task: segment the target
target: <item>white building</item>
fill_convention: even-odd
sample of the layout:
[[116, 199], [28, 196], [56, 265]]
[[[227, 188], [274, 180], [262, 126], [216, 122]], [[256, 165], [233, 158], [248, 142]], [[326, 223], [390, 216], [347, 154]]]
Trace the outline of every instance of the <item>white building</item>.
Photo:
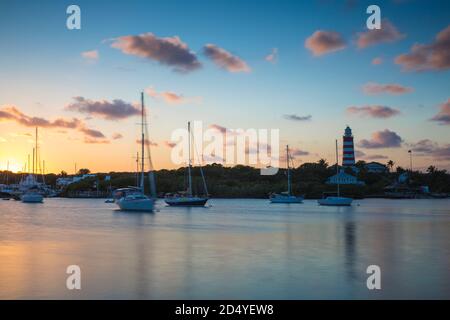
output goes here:
[[94, 174], [83, 174], [85, 175], [72, 177], [58, 178], [56, 181], [57, 186], [62, 187], [70, 185], [70, 184], [78, 182], [84, 179], [89, 178], [95, 177], [98, 175]]
[[366, 164], [365, 163], [365, 168], [366, 168], [368, 172], [375, 173], [383, 173], [388, 171], [388, 170], [387, 166], [382, 164], [378, 162], [370, 162]]
[[326, 182], [328, 184], [332, 184], [351, 185], [362, 185], [366, 184], [363, 181], [359, 181], [355, 176], [348, 174], [341, 170], [339, 173], [328, 178]]

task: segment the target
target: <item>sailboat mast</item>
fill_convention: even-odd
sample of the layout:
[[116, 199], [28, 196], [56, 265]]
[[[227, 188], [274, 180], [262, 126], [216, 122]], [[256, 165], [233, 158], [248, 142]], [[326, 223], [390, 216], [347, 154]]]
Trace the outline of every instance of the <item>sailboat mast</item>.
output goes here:
[[191, 139], [190, 126], [190, 122], [188, 122], [188, 136], [189, 134], [188, 141], [188, 145], [189, 143], [188, 150], [188, 176], [189, 188], [188, 190], [189, 196], [192, 196], [192, 187], [191, 168], [191, 150], [190, 152], [191, 144]]
[[136, 187], [139, 188], [139, 152], [137, 152], [136, 155]]
[[33, 156], [32, 171], [33, 176], [35, 172], [35, 148], [33, 148]]
[[287, 169], [288, 185], [288, 194], [290, 197], [291, 193], [291, 178], [290, 173], [289, 156], [289, 148], [287, 144], [286, 147], [286, 153], [287, 165]]
[[[338, 157], [338, 142], [337, 138], [335, 142], [336, 146], [336, 172], [337, 176], [339, 174]], [[337, 194], [338, 198], [340, 196], [340, 192], [339, 177], [337, 177]]]
[[145, 93], [141, 92], [141, 119], [142, 117], [141, 126], [141, 176], [140, 187], [142, 192], [144, 192], [144, 137], [145, 139], [144, 132], [144, 94]]

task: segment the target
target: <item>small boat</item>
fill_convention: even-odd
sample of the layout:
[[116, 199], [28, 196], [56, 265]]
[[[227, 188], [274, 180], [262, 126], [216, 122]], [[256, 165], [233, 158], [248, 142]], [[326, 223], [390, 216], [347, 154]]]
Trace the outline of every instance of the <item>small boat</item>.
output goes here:
[[130, 187], [126, 188], [122, 188], [115, 190], [114, 194], [115, 202], [121, 210], [128, 211], [144, 211], [149, 212], [153, 211], [154, 205], [154, 200], [150, 198], [143, 193], [140, 188], [134, 187]]
[[301, 196], [296, 196], [292, 195], [291, 190], [291, 183], [290, 164], [289, 166], [290, 159], [289, 148], [287, 144], [286, 148], [287, 164], [287, 172], [288, 188], [287, 192], [277, 193], [271, 194], [270, 199], [271, 203], [302, 203], [304, 198]]
[[113, 199], [107, 199], [103, 202], [108, 203], [115, 203], [115, 200]]
[[206, 197], [202, 197], [190, 196], [186, 194], [180, 193], [176, 193], [178, 194], [170, 194], [166, 195], [165, 200], [166, 203], [171, 206], [204, 206], [208, 200], [208, 198]]
[[[345, 197], [341, 197], [340, 195], [340, 191], [339, 180], [337, 183], [337, 196], [333, 196], [325, 194], [324, 194], [323, 198], [318, 200], [318, 204], [320, 205], [327, 206], [351, 206], [353, 199], [351, 198]], [[336, 139], [336, 168], [337, 174], [339, 173], [338, 158], [338, 143]]]
[[134, 187], [118, 189], [115, 192], [115, 202], [121, 210], [128, 211], [139, 211], [152, 212], [154, 207], [154, 199], [149, 197], [144, 194], [144, 145], [145, 141], [144, 126], [144, 95], [141, 91], [141, 116], [142, 120], [141, 127], [141, 157], [141, 168], [140, 187]]
[[199, 196], [194, 196], [192, 192], [191, 162], [191, 137], [190, 122], [188, 122], [189, 146], [188, 167], [187, 165], [188, 173], [188, 183], [189, 183], [187, 192], [180, 192], [173, 194], [167, 194], [165, 197], [165, 202], [170, 206], [204, 206], [208, 200], [208, 193], [205, 179], [201, 165], [200, 170], [203, 182], [203, 185], [206, 196], [201, 197]]
[[43, 195], [33, 188], [31, 188], [23, 194], [21, 196], [21, 201], [24, 203], [42, 203], [43, 201]]
[[327, 206], [350, 206], [352, 203], [353, 199], [351, 198], [336, 196], [324, 196], [323, 198], [318, 200], [318, 202], [320, 205]]

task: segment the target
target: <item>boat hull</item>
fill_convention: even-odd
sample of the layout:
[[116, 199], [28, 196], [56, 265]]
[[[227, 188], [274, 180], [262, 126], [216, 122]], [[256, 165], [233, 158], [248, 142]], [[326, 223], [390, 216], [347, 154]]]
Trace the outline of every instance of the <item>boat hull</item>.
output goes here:
[[352, 198], [338, 197], [326, 197], [328, 198], [320, 199], [318, 200], [318, 204], [324, 206], [351, 206], [353, 200]]
[[304, 199], [303, 197], [289, 196], [283, 196], [277, 195], [270, 198], [271, 203], [302, 203]]
[[208, 198], [176, 198], [170, 199], [172, 198], [166, 198], [165, 201], [169, 206], [204, 206], [208, 200]]
[[152, 199], [148, 199], [128, 200], [124, 198], [123, 198], [116, 201], [117, 205], [119, 206], [120, 210], [127, 211], [153, 212], [154, 207], [154, 202]]
[[39, 194], [23, 194], [21, 198], [21, 201], [24, 203], [42, 203], [43, 201], [43, 196]]

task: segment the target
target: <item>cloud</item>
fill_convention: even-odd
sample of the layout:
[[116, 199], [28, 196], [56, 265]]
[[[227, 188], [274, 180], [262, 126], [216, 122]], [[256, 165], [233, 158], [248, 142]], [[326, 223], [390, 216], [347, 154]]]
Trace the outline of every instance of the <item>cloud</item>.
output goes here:
[[53, 121], [48, 120], [44, 118], [39, 117], [35, 117], [29, 116], [23, 113], [17, 108], [13, 106], [5, 106], [0, 111], [0, 120], [11, 120], [16, 122], [24, 126], [31, 127], [59, 128], [76, 128], [80, 126], [82, 122], [78, 119], [74, 118], [68, 120], [66, 119], [59, 118]]
[[97, 130], [84, 127], [80, 127], [79, 130], [79, 131], [83, 132], [86, 136], [88, 136], [92, 138], [105, 138], [105, 135], [101, 132]]
[[170, 148], [174, 148], [177, 144], [177, 143], [169, 141], [164, 141], [165, 146], [169, 147]]
[[158, 92], [152, 87], [148, 87], [145, 91], [148, 95], [154, 98], [159, 99], [163, 99], [166, 103], [174, 105], [193, 103], [196, 104], [201, 103], [202, 99], [201, 97], [186, 97], [181, 94], [178, 94], [170, 91]]
[[401, 147], [401, 144], [404, 140], [396, 133], [387, 129], [383, 131], [379, 131], [372, 134], [372, 139], [370, 140], [364, 139], [359, 142], [359, 147], [368, 149], [389, 148], [396, 148]]
[[112, 139], [115, 140], [122, 139], [123, 137], [123, 135], [119, 133], [115, 133], [112, 135]]
[[352, 114], [359, 115], [360, 117], [383, 118], [388, 118], [400, 114], [400, 111], [396, 109], [387, 106], [373, 105], [369, 105], [367, 106], [363, 106], [359, 107], [355, 106], [348, 107], [346, 110], [348, 114]]
[[319, 56], [340, 50], [344, 49], [346, 46], [345, 42], [339, 33], [332, 31], [327, 31], [319, 30], [314, 32], [311, 36], [306, 39], [305, 43], [305, 47], [309, 49], [313, 54], [315, 56]]
[[295, 158], [295, 157], [302, 156], [306, 156], [310, 154], [308, 151], [302, 150], [295, 148], [293, 148], [289, 150], [291, 152], [289, 152], [291, 156]]
[[161, 64], [172, 67], [174, 71], [185, 73], [199, 69], [201, 65], [195, 53], [190, 50], [186, 43], [183, 42], [178, 36], [162, 38], [158, 38], [151, 32], [137, 35], [131, 35], [123, 36], [113, 39], [112, 47], [121, 50], [123, 53], [140, 57], [150, 60], [156, 61]]
[[0, 138], [0, 143], [8, 142], [7, 141], [5, 138], [1, 137]]
[[373, 59], [371, 63], [374, 65], [379, 65], [383, 63], [383, 59], [379, 57], [377, 57]]
[[416, 143], [410, 144], [408, 145], [413, 152], [421, 153], [423, 154], [427, 154], [433, 152], [438, 146], [438, 144], [434, 142], [429, 139], [425, 139], [421, 140]]
[[81, 53], [81, 56], [86, 59], [90, 61], [95, 61], [99, 59], [99, 54], [97, 50], [94, 50], [90, 51], [85, 51]]
[[270, 54], [265, 57], [265, 60], [272, 63], [276, 63], [278, 59], [278, 50], [277, 48], [273, 48]]
[[360, 32], [357, 36], [357, 44], [358, 48], [364, 48], [381, 43], [385, 43], [394, 42], [401, 39], [405, 37], [405, 35], [400, 33], [396, 27], [387, 19], [383, 19], [381, 23], [381, 29], [377, 29], [369, 30], [365, 32]]
[[219, 125], [217, 124], [213, 124], [209, 125], [210, 130], [211, 129], [214, 129], [222, 133], [223, 134], [225, 134], [227, 132], [227, 128]]
[[131, 104], [119, 99], [112, 100], [112, 101], [103, 100], [93, 101], [95, 100], [86, 99], [83, 97], [74, 97], [75, 102], [68, 104], [65, 108], [68, 110], [88, 114], [92, 116], [97, 116], [109, 120], [117, 120], [127, 118], [131, 116], [140, 115], [140, 109]]
[[439, 113], [434, 116], [434, 117], [429, 120], [434, 121], [435, 121], [442, 125], [450, 125], [450, 97], [447, 101], [441, 104]]
[[110, 142], [109, 140], [103, 139], [94, 139], [87, 137], [84, 138], [84, 143], [89, 144], [109, 144]]
[[19, 124], [28, 127], [35, 127], [63, 129], [73, 129], [78, 131], [82, 133], [87, 137], [93, 139], [105, 138], [104, 134], [100, 131], [94, 129], [88, 128], [84, 122], [76, 118], [68, 119], [58, 118], [52, 121], [44, 118], [39, 117], [35, 117], [29, 116], [23, 113], [17, 108], [13, 106], [7, 106], [0, 109], [0, 120], [14, 121]]
[[414, 44], [411, 49], [410, 53], [398, 55], [395, 59], [395, 63], [402, 65], [402, 69], [405, 71], [414, 71], [437, 70], [445, 70], [450, 68], [450, 25], [443, 30], [439, 32], [432, 43], [428, 44]]
[[448, 144], [441, 146], [437, 143], [432, 141], [429, 139], [424, 139], [417, 142], [418, 143], [409, 144], [409, 146], [413, 152], [421, 156], [430, 156], [435, 159], [441, 161], [445, 161], [450, 160], [450, 144]]
[[388, 159], [389, 157], [384, 155], [376, 154], [374, 155], [366, 155], [364, 158], [364, 159], [369, 160], [373, 160]]
[[206, 44], [203, 49], [204, 55], [211, 60], [219, 67], [223, 69], [233, 73], [244, 72], [250, 72], [251, 70], [247, 63], [240, 58], [232, 54], [224, 49], [217, 46], [213, 44]]
[[[146, 145], [155, 146], [155, 147], [159, 145], [157, 143], [152, 141], [148, 139], [144, 139], [144, 144]], [[141, 139], [137, 139], [136, 142], [137, 144], [141, 144], [142, 140]]]
[[363, 88], [364, 93], [373, 95], [387, 93], [387, 94], [391, 94], [398, 95], [412, 92], [413, 88], [409, 87], [401, 86], [403, 85], [393, 83], [391, 84], [380, 84], [372, 82], [371, 82], [364, 85]]
[[307, 121], [311, 120], [312, 116], [310, 115], [303, 116], [299, 116], [295, 114], [287, 114], [283, 115], [283, 118], [288, 120], [297, 121]]

